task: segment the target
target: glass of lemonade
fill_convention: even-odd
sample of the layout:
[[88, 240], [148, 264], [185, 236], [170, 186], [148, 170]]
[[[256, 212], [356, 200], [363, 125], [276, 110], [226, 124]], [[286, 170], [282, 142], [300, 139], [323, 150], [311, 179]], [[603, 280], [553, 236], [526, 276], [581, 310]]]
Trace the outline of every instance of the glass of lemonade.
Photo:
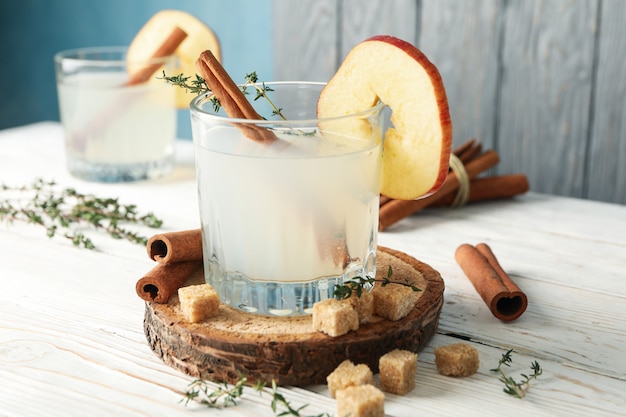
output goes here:
[[[175, 90], [163, 81], [155, 78], [162, 70], [175, 65], [176, 59], [174, 55], [147, 62], [129, 62], [126, 58], [126, 47], [96, 47], [64, 51], [54, 56], [61, 121], [64, 129], [67, 167], [72, 175], [85, 180], [100, 182], [117, 182], [159, 178], [172, 170], [174, 160], [174, 142], [176, 135], [176, 121]], [[157, 62], [164, 64], [148, 82], [135, 84], [129, 83], [129, 70], [136, 70]]]
[[[191, 102], [192, 133], [194, 142], [203, 239], [205, 277], [218, 293], [223, 303], [253, 313], [282, 316], [308, 314], [315, 302], [333, 296], [334, 286], [357, 276], [374, 276], [378, 225], [383, 104], [361, 113], [320, 120], [316, 118], [316, 104], [324, 83], [282, 82], [264, 84], [273, 90], [267, 93], [287, 120], [271, 115], [273, 110], [264, 98], [255, 100], [253, 91], [247, 97], [264, 120], [232, 119], [214, 108], [209, 96], [200, 96]], [[275, 139], [270, 143], [261, 143], [246, 136], [251, 126], [270, 131]], [[345, 129], [356, 123], [358, 129]]]

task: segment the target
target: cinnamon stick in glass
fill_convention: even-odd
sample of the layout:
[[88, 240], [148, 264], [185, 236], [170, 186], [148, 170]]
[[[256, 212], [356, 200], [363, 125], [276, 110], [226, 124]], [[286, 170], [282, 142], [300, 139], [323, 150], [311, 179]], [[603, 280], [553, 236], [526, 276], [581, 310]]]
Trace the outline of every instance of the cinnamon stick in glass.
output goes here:
[[[150, 60], [155, 60], [159, 58], [163, 58], [173, 54], [181, 43], [187, 37], [187, 33], [178, 27], [175, 27], [163, 42], [151, 56]], [[163, 64], [162, 62], [153, 62], [140, 70], [132, 74], [130, 78], [126, 83], [126, 86], [130, 86], [143, 83], [149, 80], [152, 76]]]
[[[196, 62], [197, 69], [211, 91], [229, 116], [234, 119], [241, 119], [262, 120], [262, 118], [251, 105], [246, 97], [210, 50], [203, 51]], [[248, 138], [261, 143], [272, 143], [278, 139], [272, 131], [252, 124], [243, 124], [235, 124]]]
[[[188, 34], [178, 27], [175, 27], [148, 60], [158, 60], [147, 65], [143, 68], [135, 73], [129, 75], [129, 79], [125, 82], [124, 87], [129, 87], [138, 85], [148, 81], [157, 70], [163, 66], [164, 62], [160, 59], [172, 55]], [[92, 132], [105, 129], [110, 122], [115, 119], [133, 104], [131, 99], [130, 103], [124, 96], [124, 100], [117, 100], [109, 106], [97, 117], [88, 121], [80, 131], [74, 133], [69, 139], [73, 147], [84, 147], [85, 140], [84, 138]]]
[[500, 265], [489, 246], [483, 242], [475, 246], [463, 244], [458, 247], [455, 253], [455, 259], [475, 288], [494, 316], [503, 321], [511, 321], [517, 319], [526, 310], [528, 302], [527, 297], [506, 273]]

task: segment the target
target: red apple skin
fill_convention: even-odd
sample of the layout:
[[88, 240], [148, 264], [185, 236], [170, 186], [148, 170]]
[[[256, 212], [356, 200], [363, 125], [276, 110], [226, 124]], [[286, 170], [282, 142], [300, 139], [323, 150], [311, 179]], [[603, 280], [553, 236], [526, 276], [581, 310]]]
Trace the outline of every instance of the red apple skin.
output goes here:
[[403, 40], [393, 36], [387, 35], [377, 35], [365, 40], [368, 41], [375, 41], [386, 42], [397, 47], [402, 50], [421, 64], [429, 76], [435, 90], [439, 112], [439, 118], [442, 129], [442, 139], [443, 145], [439, 163], [440, 169], [436, 180], [432, 187], [423, 197], [434, 193], [439, 190], [445, 181], [449, 170], [449, 161], [452, 144], [452, 123], [447, 98], [443, 81], [441, 76], [435, 65], [415, 46]]
[[444, 85], [438, 70], [419, 49], [404, 40], [388, 35], [378, 35], [367, 39], [357, 45], [349, 52], [341, 66], [322, 92], [318, 106], [318, 116], [335, 116], [365, 110], [380, 99], [391, 108], [394, 128], [388, 131], [384, 141], [382, 187], [381, 192], [391, 198], [408, 200], [415, 199], [434, 193], [443, 185], [448, 173], [450, 152], [452, 144], [452, 125]]

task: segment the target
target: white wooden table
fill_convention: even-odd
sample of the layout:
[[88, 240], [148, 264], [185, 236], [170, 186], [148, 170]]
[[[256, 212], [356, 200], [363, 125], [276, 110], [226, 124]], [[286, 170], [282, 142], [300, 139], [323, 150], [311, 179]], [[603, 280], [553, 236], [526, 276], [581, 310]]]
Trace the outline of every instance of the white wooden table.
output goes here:
[[[420, 353], [416, 389], [406, 396], [386, 395], [385, 410], [388, 416], [435, 415], [497, 416], [626, 415], [626, 217], [625, 206], [529, 193], [515, 200], [477, 204], [456, 210], [432, 209], [400, 222], [379, 237], [379, 244], [406, 252], [440, 270], [446, 284], [445, 300], [438, 333]], [[143, 334], [144, 303], [135, 295], [134, 284], [152, 265], [143, 247], [95, 233], [89, 234], [99, 248], [98, 252], [76, 248], [61, 238], [47, 239], [43, 230], [34, 226], [2, 223], [0, 227], [0, 416], [145, 416], [210, 415], [212, 411], [179, 403], [191, 378], [164, 365], [151, 351]], [[160, 231], [193, 228], [199, 225], [191, 143], [178, 142], [179, 163], [173, 175], [159, 181], [128, 184], [91, 184], [74, 179], [65, 172], [61, 130], [57, 123], [43, 123], [0, 132], [0, 183], [25, 185], [39, 177], [103, 197], [119, 197], [121, 203], [136, 204], [141, 212], [152, 211], [166, 223]], [[488, 242], [509, 274], [528, 295], [530, 307], [516, 322], [505, 323], [493, 318], [454, 260], [454, 250], [462, 243]], [[481, 365], [477, 375], [458, 379], [438, 375], [434, 363], [434, 347], [465, 340], [479, 349]], [[514, 349], [509, 374], [530, 373], [530, 363], [536, 359], [545, 370], [522, 401], [507, 395], [492, 369], [507, 349]], [[335, 404], [324, 385], [279, 389], [295, 407], [308, 404], [301, 414], [335, 413]], [[217, 413], [223, 416], [273, 416], [269, 395], [260, 396], [250, 388], [236, 406]]]

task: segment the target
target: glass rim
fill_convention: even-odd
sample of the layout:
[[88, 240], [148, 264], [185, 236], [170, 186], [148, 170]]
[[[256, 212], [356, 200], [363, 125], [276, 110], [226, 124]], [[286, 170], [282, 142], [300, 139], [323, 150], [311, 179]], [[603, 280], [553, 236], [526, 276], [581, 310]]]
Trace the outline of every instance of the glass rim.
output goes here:
[[[321, 121], [331, 122], [353, 117], [364, 118], [381, 111], [386, 106], [380, 100], [371, 107], [361, 111], [344, 115], [319, 118], [293, 119], [284, 120], [280, 119], [271, 120], [259, 119], [232, 118], [226, 115], [219, 115], [205, 110], [200, 107], [200, 103], [208, 99], [210, 93], [203, 93], [192, 99], [189, 106], [191, 112], [216, 121], [241, 124], [252, 124], [262, 126], [280, 125], [283, 126], [308, 124], [317, 123]], [[262, 83], [267, 86], [276, 86], [285, 85], [289, 86], [296, 85], [308, 85], [322, 87], [328, 84], [324, 82], [308, 81], [272, 81]]]
[[[130, 64], [135, 64], [148, 65], [154, 63], [165, 63], [175, 58], [175, 54], [157, 58], [153, 58], [149, 57], [145, 59], [137, 60], [127, 60], [128, 46], [119, 46], [103, 46], [83, 47], [64, 50], [55, 53], [54, 57], [54, 61], [58, 63], [63, 62], [70, 63], [85, 64], [90, 66], [107, 67], [112, 67]], [[98, 54], [102, 55], [111, 54], [119, 54], [119, 58], [93, 57]]]

